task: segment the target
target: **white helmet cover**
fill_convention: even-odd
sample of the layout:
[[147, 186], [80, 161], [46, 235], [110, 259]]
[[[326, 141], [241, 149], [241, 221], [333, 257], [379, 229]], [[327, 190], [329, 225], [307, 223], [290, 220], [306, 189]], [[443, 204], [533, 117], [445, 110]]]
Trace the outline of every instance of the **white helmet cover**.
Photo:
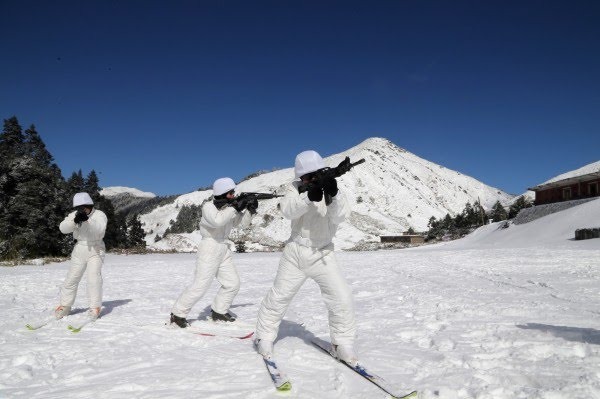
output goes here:
[[213, 194], [214, 196], [218, 196], [226, 193], [234, 189], [235, 189], [236, 186], [234, 182], [231, 178], [226, 177], [224, 178], [220, 178], [216, 180], [213, 184]]
[[93, 203], [92, 199], [89, 194], [85, 192], [80, 192], [82, 193], [76, 193], [73, 198], [73, 208], [77, 207], [81, 205], [93, 205]]
[[317, 152], [312, 150], [308, 150], [300, 153], [296, 156], [295, 163], [295, 177], [298, 178], [308, 173], [314, 172], [325, 167], [325, 164], [322, 158]]

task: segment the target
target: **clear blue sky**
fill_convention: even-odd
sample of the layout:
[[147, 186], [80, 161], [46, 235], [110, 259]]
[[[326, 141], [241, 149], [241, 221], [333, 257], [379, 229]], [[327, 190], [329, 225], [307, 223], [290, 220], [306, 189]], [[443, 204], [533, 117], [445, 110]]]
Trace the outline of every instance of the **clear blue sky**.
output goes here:
[[514, 194], [564, 172], [600, 160], [600, 1], [246, 1], [47, 1], [3, 0], [0, 4], [0, 119], [16, 115], [24, 128], [34, 124], [66, 177], [77, 170], [98, 172], [101, 186], [126, 185], [161, 195], [186, 193], [211, 184], [216, 177], [229, 176], [237, 180], [257, 170], [292, 166], [296, 153], [313, 148], [325, 156], [342, 151], [372, 136], [385, 137], [414, 154]]

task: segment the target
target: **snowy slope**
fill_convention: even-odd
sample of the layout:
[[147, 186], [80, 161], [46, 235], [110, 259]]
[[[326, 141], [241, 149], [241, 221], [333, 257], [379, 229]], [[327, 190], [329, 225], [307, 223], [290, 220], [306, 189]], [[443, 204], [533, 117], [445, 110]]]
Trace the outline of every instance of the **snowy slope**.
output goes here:
[[101, 190], [100, 194], [106, 197], [111, 197], [122, 194], [130, 194], [135, 197], [146, 198], [153, 198], [157, 196], [153, 193], [149, 192], [144, 192], [138, 189], [134, 188], [119, 186], [114, 186], [110, 187], [106, 187]]
[[[431, 217], [441, 218], [448, 214], [454, 215], [462, 211], [467, 202], [473, 203], [479, 199], [484, 207], [490, 209], [497, 200], [506, 203], [511, 200], [512, 196], [482, 183], [472, 178], [425, 160], [381, 138], [370, 138], [347, 151], [327, 157], [325, 161], [328, 166], [337, 166], [347, 155], [354, 162], [363, 157], [366, 161], [339, 179], [339, 186], [347, 195], [353, 207], [353, 213], [347, 222], [341, 225], [335, 243], [338, 248], [347, 249], [362, 241], [379, 241], [379, 236], [399, 234], [411, 228], [424, 232]], [[175, 220], [182, 204], [199, 204], [211, 195], [211, 190], [183, 195], [172, 204], [166, 205], [146, 215], [142, 215], [141, 220], [148, 235], [147, 243], [152, 248], [186, 250], [195, 246], [196, 235], [178, 235], [155, 243], [154, 239], [157, 234], [163, 235], [171, 220]], [[252, 228], [237, 235], [250, 242], [259, 243], [264, 247], [277, 247], [289, 237], [289, 221], [284, 220], [276, 208], [277, 200], [261, 201], [258, 214], [253, 218]], [[284, 185], [291, 183], [294, 176], [293, 167], [260, 175], [239, 184], [237, 191], [279, 192]]]
[[[589, 399], [600, 398], [600, 239], [571, 241], [573, 227], [597, 226], [600, 219], [600, 199], [530, 222], [526, 230], [516, 225], [500, 231], [492, 224], [457, 242], [402, 250], [363, 252], [336, 252], [338, 261], [354, 293], [358, 330], [356, 348], [361, 360], [390, 381], [400, 391], [419, 389], [421, 399]], [[275, 398], [342, 399], [385, 399], [386, 395], [310, 345], [312, 336], [328, 337], [327, 314], [317, 286], [309, 280], [294, 298], [282, 324], [274, 352], [292, 379], [293, 391], [278, 395], [250, 341], [194, 335], [165, 326], [172, 304], [193, 276], [195, 254], [108, 255], [103, 269], [104, 297], [102, 317], [78, 334], [71, 334], [65, 326], [80, 317], [87, 306], [85, 281], [81, 285], [75, 307], [76, 314], [34, 332], [24, 329], [25, 322], [46, 316], [58, 302], [58, 288], [66, 276], [70, 262], [38, 266], [0, 267], [0, 398], [36, 398], [179, 399], [196, 398], [219, 399]], [[236, 253], [233, 257], [243, 284], [231, 310], [245, 323], [254, 324], [260, 303], [273, 281], [281, 253]], [[188, 317], [193, 320], [205, 318], [218, 286], [215, 281], [206, 296], [197, 303]]]
[[[575, 236], [575, 230], [582, 228], [600, 228], [600, 198], [568, 209], [545, 216], [528, 223], [517, 225], [509, 223], [509, 227], [503, 228], [504, 222], [493, 223], [479, 228], [471, 234], [460, 240], [438, 244], [447, 248], [525, 248], [533, 245], [541, 247], [562, 249], [571, 247]], [[577, 243], [577, 247], [591, 249], [600, 249], [600, 244], [599, 240], [585, 240]]]

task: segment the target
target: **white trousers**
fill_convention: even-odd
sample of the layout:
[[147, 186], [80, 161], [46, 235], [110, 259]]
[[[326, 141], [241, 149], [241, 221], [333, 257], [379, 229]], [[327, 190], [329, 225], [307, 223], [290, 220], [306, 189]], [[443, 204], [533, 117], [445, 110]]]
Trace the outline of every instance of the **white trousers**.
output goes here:
[[236, 269], [232, 261], [231, 252], [226, 244], [217, 242], [213, 240], [201, 240], [198, 250], [194, 280], [191, 285], [187, 286], [174, 305], [172, 311], [173, 314], [180, 317], [187, 317], [192, 308], [204, 295], [209, 288], [214, 278], [216, 277], [221, 286], [214, 299], [211, 307], [215, 312], [223, 314], [227, 313], [232, 303], [240, 288], [240, 280]]
[[276, 277], [272, 287], [262, 302], [258, 315], [256, 331], [256, 338], [275, 342], [281, 321], [287, 309], [293, 298], [305, 281], [309, 277], [317, 283], [328, 311], [329, 324], [332, 343], [338, 345], [353, 345], [356, 332], [356, 326], [351, 289], [346, 282], [336, 262], [332, 246], [321, 249], [304, 247], [293, 242], [287, 244], [283, 252]]
[[102, 289], [103, 283], [101, 271], [105, 254], [105, 247], [103, 243], [93, 245], [89, 246], [85, 244], [77, 243], [74, 248], [71, 255], [71, 265], [66, 278], [60, 290], [60, 306], [72, 306], [75, 300], [79, 284], [84, 273], [87, 268], [87, 289], [90, 308], [94, 308], [101, 307], [102, 301]]

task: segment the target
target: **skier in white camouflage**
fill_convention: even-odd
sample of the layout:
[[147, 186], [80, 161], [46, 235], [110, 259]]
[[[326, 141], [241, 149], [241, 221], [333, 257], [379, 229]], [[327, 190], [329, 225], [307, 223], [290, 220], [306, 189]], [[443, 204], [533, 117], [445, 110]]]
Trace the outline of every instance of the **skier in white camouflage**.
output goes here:
[[189, 322], [186, 318], [192, 308], [204, 295], [215, 277], [221, 285], [211, 306], [211, 318], [215, 321], [233, 322], [236, 318], [228, 311], [239, 290], [240, 282], [237, 271], [232, 261], [231, 252], [226, 241], [233, 227], [246, 227], [251, 221], [251, 212], [255, 212], [258, 207], [257, 199], [234, 201], [236, 184], [229, 178], [219, 178], [213, 184], [214, 201], [206, 203], [202, 208], [202, 215], [200, 223], [200, 231], [202, 239], [198, 247], [196, 266], [194, 280], [183, 292], [173, 306], [169, 322], [183, 328], [189, 327]]
[[[350, 214], [350, 207], [343, 192], [339, 190], [336, 181], [333, 177], [317, 182], [315, 172], [325, 167], [324, 161], [318, 153], [312, 150], [299, 153], [295, 160], [295, 177], [298, 179], [288, 186], [285, 195], [280, 202], [280, 208], [284, 217], [291, 220], [291, 235], [284, 249], [273, 285], [262, 302], [258, 315], [255, 345], [261, 355], [268, 357], [273, 354], [273, 344], [276, 339], [281, 321], [291, 301], [308, 277], [318, 284], [328, 311], [331, 340], [337, 357], [350, 364], [356, 364], [357, 359], [353, 348], [356, 330], [353, 301], [351, 291], [336, 262], [332, 240], [339, 225]], [[307, 191], [299, 194], [299, 186], [313, 181], [313, 186]], [[330, 204], [323, 197], [332, 199]]]
[[71, 255], [72, 264], [60, 291], [60, 304], [55, 310], [55, 317], [59, 319], [69, 314], [76, 297], [79, 283], [87, 268], [87, 289], [89, 301], [89, 310], [88, 315], [93, 319], [98, 318], [101, 310], [103, 281], [101, 271], [105, 255], [105, 245], [103, 241], [107, 224], [107, 217], [101, 210], [95, 209], [93, 201], [88, 193], [82, 192], [74, 195], [73, 202], [74, 210], [60, 223], [59, 228], [63, 234], [72, 234], [76, 242]]

